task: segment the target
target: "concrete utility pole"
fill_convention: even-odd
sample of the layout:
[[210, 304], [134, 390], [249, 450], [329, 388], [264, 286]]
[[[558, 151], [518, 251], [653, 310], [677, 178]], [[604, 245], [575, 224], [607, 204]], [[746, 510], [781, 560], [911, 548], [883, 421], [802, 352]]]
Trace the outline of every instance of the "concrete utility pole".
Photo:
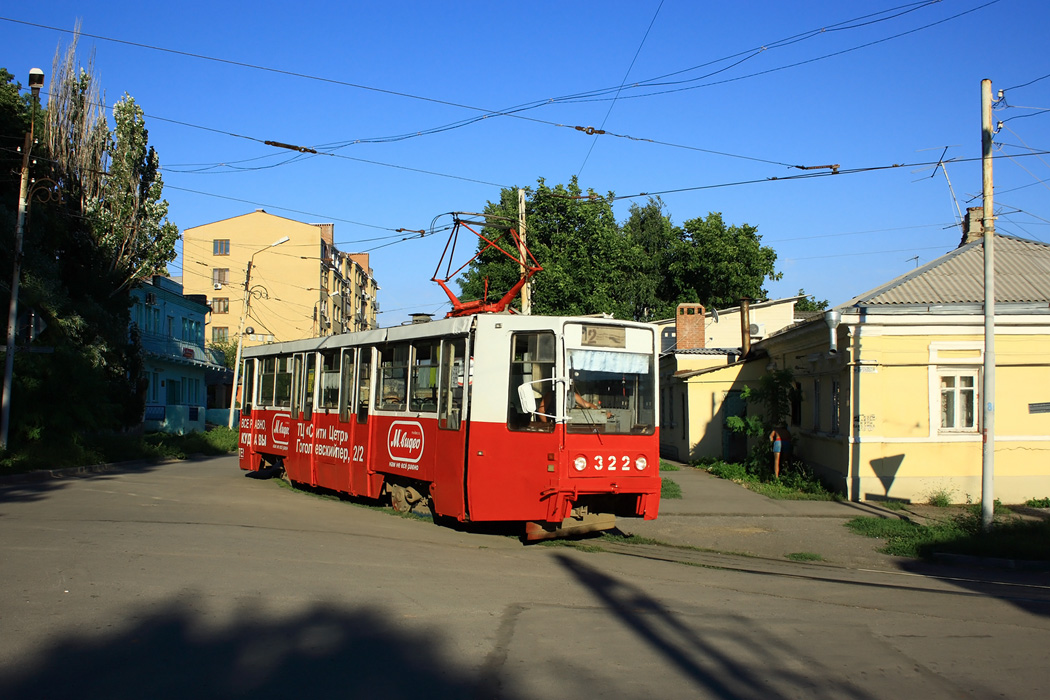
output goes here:
[[30, 164], [30, 153], [34, 138], [35, 114], [40, 90], [44, 82], [44, 72], [37, 68], [32, 68], [29, 74], [29, 85], [32, 94], [29, 130], [26, 134], [23, 148], [18, 209], [15, 237], [13, 274], [11, 288], [3, 387], [0, 399], [0, 450], [7, 450], [10, 422], [10, 407], [13, 379], [13, 366], [17, 325], [17, 310], [23, 241], [24, 224], [28, 205], [29, 191], [28, 173]]
[[[526, 226], [525, 203], [525, 193], [524, 189], [518, 188], [518, 214], [519, 222], [518, 226], [519, 240], [519, 261], [521, 274], [523, 278], [526, 273]], [[522, 289], [522, 312], [525, 316], [531, 314], [531, 282], [527, 280]]]
[[247, 317], [251, 295], [250, 282], [251, 272], [255, 255], [268, 249], [282, 244], [290, 240], [287, 235], [272, 244], [253, 253], [248, 262], [244, 286], [244, 299], [241, 316], [239, 321], [237, 350], [236, 354], [228, 427], [232, 430], [234, 421], [234, 414], [238, 401], [238, 384], [243, 346], [244, 325]]
[[990, 79], [981, 81], [983, 217], [984, 287], [984, 351], [982, 401], [982, 437], [982, 526], [987, 531], [992, 527], [994, 511], [994, 427], [995, 373], [994, 328], [995, 314], [994, 271], [994, 229], [992, 159], [992, 89]]

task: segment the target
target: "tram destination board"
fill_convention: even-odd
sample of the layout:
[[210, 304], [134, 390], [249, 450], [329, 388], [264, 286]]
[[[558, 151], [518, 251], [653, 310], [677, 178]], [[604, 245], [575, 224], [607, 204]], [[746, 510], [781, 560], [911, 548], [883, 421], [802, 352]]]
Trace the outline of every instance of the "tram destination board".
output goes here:
[[626, 329], [622, 327], [584, 325], [582, 329], [582, 345], [591, 347], [626, 348]]

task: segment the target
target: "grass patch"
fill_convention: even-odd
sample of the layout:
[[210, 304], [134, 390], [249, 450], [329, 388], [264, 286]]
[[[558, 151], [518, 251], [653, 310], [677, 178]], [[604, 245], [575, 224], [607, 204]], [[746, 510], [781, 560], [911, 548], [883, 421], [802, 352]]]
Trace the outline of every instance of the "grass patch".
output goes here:
[[634, 535], [624, 535], [606, 531], [601, 533], [601, 540], [607, 542], [618, 544], [660, 545], [666, 544], [656, 539]]
[[804, 562], [823, 561], [823, 557], [819, 554], [810, 552], [798, 552], [785, 555], [785, 558], [793, 561]]
[[804, 464], [797, 462], [785, 465], [780, 478], [764, 478], [750, 470], [745, 464], [714, 461], [702, 466], [712, 475], [738, 483], [769, 498], [781, 500], [835, 500], [837, 496], [829, 492]]
[[107, 434], [76, 436], [69, 442], [37, 442], [17, 451], [5, 453], [0, 460], [0, 475], [23, 473], [41, 469], [54, 469], [141, 460], [184, 459], [193, 454], [220, 455], [235, 452], [238, 444], [238, 432], [224, 427], [216, 427], [208, 431], [177, 435], [162, 433], [151, 433], [143, 435]]
[[1042, 561], [1050, 561], [1050, 521], [1025, 521], [1015, 518], [997, 520], [989, 533], [982, 530], [978, 504], [976, 517], [971, 508], [945, 521], [929, 525], [920, 525], [909, 521], [861, 516], [847, 522], [845, 526], [857, 534], [885, 540], [886, 544], [879, 550], [890, 555], [915, 558], [930, 558], [934, 553], [941, 552], [986, 557]]
[[1027, 500], [1025, 503], [1026, 506], [1036, 508], [1050, 508], [1050, 497], [1046, 497], [1042, 498], [1035, 498]]
[[678, 465], [668, 462], [664, 460], [660, 460], [660, 471], [680, 471], [680, 467]]
[[557, 547], [566, 547], [590, 553], [600, 553], [605, 551], [599, 544], [590, 544], [584, 541], [569, 539], [548, 539], [534, 543], [534, 546]]
[[661, 498], [666, 499], [682, 499], [682, 494], [681, 487], [674, 481], [669, 478], [662, 478], [661, 493]]
[[891, 499], [884, 501], [879, 501], [877, 504], [891, 511], [900, 511], [904, 509], [907, 504], [905, 501]]

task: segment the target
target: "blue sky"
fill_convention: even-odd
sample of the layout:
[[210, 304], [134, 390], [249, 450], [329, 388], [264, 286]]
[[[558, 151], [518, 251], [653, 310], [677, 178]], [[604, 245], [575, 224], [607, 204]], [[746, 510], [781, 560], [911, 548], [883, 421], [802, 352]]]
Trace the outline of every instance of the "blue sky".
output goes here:
[[[994, 166], [999, 232], [1050, 242], [1050, 155], [1028, 155], [1050, 146], [1049, 52], [1050, 3], [1033, 0], [945, 0], [930, 3], [765, 1], [724, 3], [666, 0], [580, 4], [541, 0], [525, 5], [509, 2], [301, 3], [89, 3], [55, 0], [44, 5], [12, 5], [0, 12], [0, 62], [24, 84], [30, 67], [41, 67], [50, 79], [55, 48], [68, 46], [75, 23], [81, 21], [80, 57], [91, 57], [110, 106], [126, 91], [145, 109], [152, 144], [160, 154], [171, 221], [183, 229], [261, 209], [304, 222], [334, 222], [336, 242], [344, 252], [369, 251], [380, 286], [381, 325], [395, 325], [415, 311], [443, 314], [448, 305], [431, 278], [446, 240], [443, 234], [399, 242], [398, 228], [429, 230], [435, 217], [451, 211], [479, 211], [505, 187], [563, 183], [578, 173], [582, 187], [622, 196], [614, 208], [622, 221], [635, 194], [659, 192], [675, 224], [716, 210], [730, 223], [756, 225], [764, 243], [777, 249], [782, 280], [766, 284], [771, 297], [790, 296], [800, 289], [837, 304], [955, 248], [960, 238], [955, 205], [943, 171], [914, 164], [956, 159], [945, 167], [960, 208], [980, 204], [980, 79], [1007, 93], [994, 119], [1004, 121]], [[772, 180], [809, 173], [788, 166], [839, 164], [844, 171], [903, 164], [895, 168], [804, 179]], [[304, 156], [262, 144], [265, 139], [309, 147], [330, 155]], [[604, 125], [607, 135], [592, 137], [568, 127]], [[485, 118], [434, 134], [429, 131], [488, 114]], [[532, 107], [508, 117], [497, 113], [522, 104]]]

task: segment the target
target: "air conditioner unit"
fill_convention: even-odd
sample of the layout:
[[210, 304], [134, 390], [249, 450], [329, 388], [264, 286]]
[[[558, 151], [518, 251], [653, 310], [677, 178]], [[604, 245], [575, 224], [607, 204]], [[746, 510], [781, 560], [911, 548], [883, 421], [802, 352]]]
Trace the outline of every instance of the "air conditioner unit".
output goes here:
[[213, 286], [215, 291], [216, 290], [220, 290], [223, 288], [223, 284], [219, 282], [215, 282]]
[[749, 332], [752, 337], [758, 337], [760, 338], [766, 336], [766, 329], [765, 324], [761, 323], [751, 323], [749, 328]]

